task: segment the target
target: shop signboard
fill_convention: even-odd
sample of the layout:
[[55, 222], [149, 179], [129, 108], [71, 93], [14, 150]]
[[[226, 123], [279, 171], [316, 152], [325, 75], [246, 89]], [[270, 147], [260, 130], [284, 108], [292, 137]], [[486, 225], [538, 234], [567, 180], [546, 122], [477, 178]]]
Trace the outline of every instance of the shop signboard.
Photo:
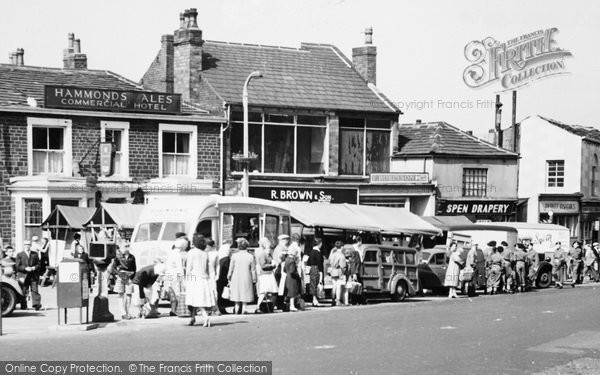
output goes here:
[[480, 215], [484, 214], [491, 215], [489, 214], [498, 215], [510, 215], [514, 212], [516, 205], [516, 201], [483, 201], [445, 201], [439, 204], [438, 215]]
[[358, 204], [358, 188], [340, 188], [300, 187], [293, 187], [289, 186], [285, 187], [274, 187], [250, 186], [249, 191], [250, 197], [259, 198], [276, 201], [305, 202], [340, 203]]
[[539, 201], [539, 209], [540, 213], [547, 213], [552, 212], [555, 214], [579, 214], [579, 201]]

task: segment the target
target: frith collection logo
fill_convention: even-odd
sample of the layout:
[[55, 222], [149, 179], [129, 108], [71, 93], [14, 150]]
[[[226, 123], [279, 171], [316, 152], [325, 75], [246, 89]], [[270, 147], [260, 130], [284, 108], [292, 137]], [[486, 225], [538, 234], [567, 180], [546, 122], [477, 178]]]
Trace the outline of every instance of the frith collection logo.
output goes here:
[[567, 74], [564, 59], [572, 56], [570, 51], [559, 48], [554, 38], [558, 31], [557, 27], [544, 30], [538, 30], [504, 42], [500, 42], [491, 37], [486, 38], [481, 41], [473, 41], [466, 45], [464, 52], [465, 58], [472, 64], [467, 67], [463, 74], [463, 80], [469, 87], [478, 88], [498, 82], [502, 87], [501, 91], [516, 89], [539, 79], [556, 75]]

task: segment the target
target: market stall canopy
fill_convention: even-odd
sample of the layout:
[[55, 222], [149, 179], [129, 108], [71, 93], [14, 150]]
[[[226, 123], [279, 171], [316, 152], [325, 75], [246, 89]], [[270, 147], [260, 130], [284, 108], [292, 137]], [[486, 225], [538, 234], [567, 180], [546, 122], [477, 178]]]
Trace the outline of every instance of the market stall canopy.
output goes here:
[[402, 208], [362, 205], [347, 205], [358, 217], [362, 217], [368, 219], [384, 233], [397, 234], [421, 234], [434, 236], [442, 234], [442, 231], [438, 228], [425, 221], [420, 217], [412, 213], [408, 209]]
[[452, 227], [462, 225], [469, 225], [474, 223], [464, 216], [425, 216], [421, 218], [436, 227], [444, 231], [450, 230]]
[[426, 222], [406, 209], [360, 205], [295, 202], [288, 203], [292, 217], [306, 226], [377, 232], [412, 234], [439, 235], [442, 231]]
[[101, 203], [101, 206], [97, 208], [91, 217], [84, 224], [86, 227], [92, 224], [95, 226], [115, 227], [121, 229], [133, 229], [139, 218], [145, 206], [144, 205], [109, 203]]
[[292, 217], [306, 226], [311, 227], [317, 227], [364, 231], [377, 232], [381, 229], [375, 225], [370, 223], [370, 220], [360, 217], [348, 207], [351, 205], [343, 204], [315, 203], [303, 202], [289, 202], [288, 206]]
[[59, 228], [75, 229], [79, 230], [84, 228], [84, 224], [91, 218], [95, 211], [95, 208], [87, 207], [77, 207], [61, 205], [57, 205], [47, 218], [41, 225], [43, 229], [61, 229]]

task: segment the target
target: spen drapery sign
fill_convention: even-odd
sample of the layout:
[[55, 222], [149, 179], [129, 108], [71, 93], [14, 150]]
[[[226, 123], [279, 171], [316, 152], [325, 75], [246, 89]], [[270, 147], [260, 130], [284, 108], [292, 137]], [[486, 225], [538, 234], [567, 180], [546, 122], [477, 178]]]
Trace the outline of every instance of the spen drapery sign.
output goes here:
[[438, 212], [441, 215], [461, 215], [484, 214], [493, 214], [508, 215], [512, 214], [515, 208], [515, 201], [446, 201], [441, 203]]
[[45, 106], [48, 108], [58, 108], [88, 110], [114, 111], [133, 112], [160, 113], [181, 113], [181, 98], [180, 94], [153, 92], [113, 90], [67, 86], [55, 86], [47, 85], [45, 88]]

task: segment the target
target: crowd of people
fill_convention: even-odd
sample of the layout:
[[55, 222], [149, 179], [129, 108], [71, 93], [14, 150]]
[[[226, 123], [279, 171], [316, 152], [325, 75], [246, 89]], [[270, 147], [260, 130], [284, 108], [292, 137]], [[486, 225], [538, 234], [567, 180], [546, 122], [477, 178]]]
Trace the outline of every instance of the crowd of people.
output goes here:
[[[486, 293], [495, 294], [501, 292], [509, 293], [524, 292], [534, 285], [539, 277], [538, 272], [541, 262], [548, 261], [552, 268], [551, 273], [556, 288], [563, 288], [566, 280], [570, 280], [571, 287], [583, 283], [585, 276], [589, 276], [589, 281], [599, 282], [600, 246], [597, 242], [583, 246], [582, 241], [575, 241], [567, 252], [561, 242], [555, 242], [551, 252], [543, 254], [538, 253], [532, 243], [519, 243], [512, 247], [503, 240], [498, 247], [496, 241], [490, 241], [483, 251], [485, 266]], [[449, 246], [449, 262], [445, 276], [444, 285], [449, 288], [449, 298], [457, 298], [456, 290], [460, 288], [465, 284], [472, 285], [479, 275], [480, 269], [477, 265], [478, 261], [478, 246], [474, 243], [464, 258], [464, 249], [453, 242]]]

